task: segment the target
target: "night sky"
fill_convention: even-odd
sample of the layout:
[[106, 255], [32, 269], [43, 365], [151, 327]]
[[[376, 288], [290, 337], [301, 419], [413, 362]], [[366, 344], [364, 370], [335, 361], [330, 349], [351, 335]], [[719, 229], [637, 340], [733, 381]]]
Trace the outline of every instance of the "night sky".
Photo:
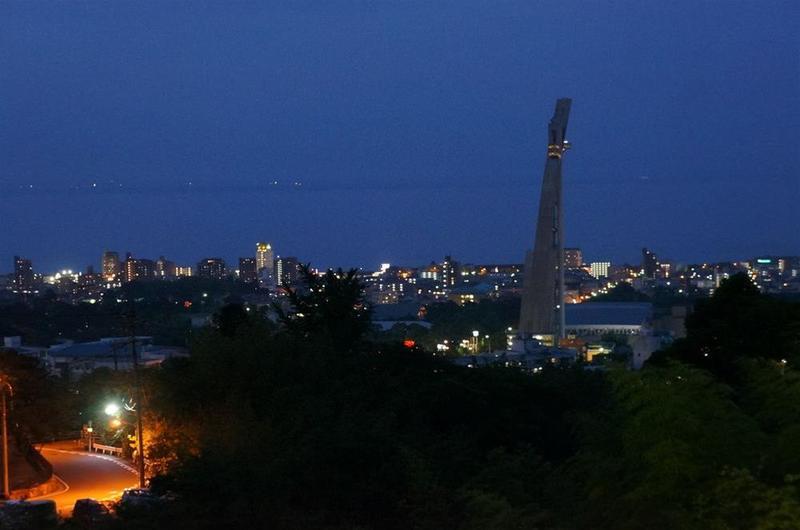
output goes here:
[[638, 261], [642, 245], [678, 262], [748, 258], [761, 253], [800, 254], [800, 1], [630, 1], [626, 2], [442, 1], [321, 1], [313, 2], [0, 2], [0, 271], [11, 271], [13, 254], [31, 257], [37, 271], [98, 265], [103, 249], [192, 264], [205, 255], [230, 259], [253, 254], [256, 240], [270, 241], [280, 255], [295, 255], [318, 266], [375, 266], [381, 262], [422, 265], [447, 253], [464, 262], [521, 262], [532, 240], [546, 145], [546, 127], [557, 97], [574, 98], [568, 133], [573, 148], [565, 158], [566, 245], [583, 247], [586, 260]]

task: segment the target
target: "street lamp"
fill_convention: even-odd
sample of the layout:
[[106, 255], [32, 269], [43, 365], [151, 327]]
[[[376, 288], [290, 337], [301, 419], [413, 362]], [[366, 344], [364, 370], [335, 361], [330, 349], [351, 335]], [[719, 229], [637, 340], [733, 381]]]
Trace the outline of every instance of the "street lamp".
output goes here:
[[125, 403], [125, 410], [136, 413], [136, 423], [134, 424], [127, 421], [123, 421], [121, 417], [123, 411], [118, 404], [112, 402], [105, 406], [104, 410], [105, 414], [112, 417], [109, 424], [113, 428], [117, 429], [124, 425], [133, 425], [136, 433], [137, 441], [137, 462], [139, 470], [139, 488], [145, 488], [144, 465], [144, 452], [142, 436], [142, 428], [140, 408], [138, 402], [135, 407]]
[[2, 456], [3, 466], [3, 498], [8, 499], [10, 495], [9, 476], [8, 445], [7, 416], [7, 412], [6, 393], [9, 397], [13, 397], [13, 388], [10, 384], [5, 376], [0, 376], [0, 394], [2, 394], [2, 406], [2, 446], [3, 452]]
[[478, 338], [480, 334], [481, 333], [477, 330], [473, 330], [472, 332], [473, 340], [473, 353], [477, 354], [478, 352]]

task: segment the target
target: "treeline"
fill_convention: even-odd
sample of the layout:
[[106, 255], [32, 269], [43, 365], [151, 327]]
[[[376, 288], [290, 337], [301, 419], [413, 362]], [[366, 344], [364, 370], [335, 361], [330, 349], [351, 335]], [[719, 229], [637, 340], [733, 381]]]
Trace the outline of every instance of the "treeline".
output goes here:
[[472, 336], [474, 330], [480, 331], [480, 351], [486, 351], [490, 348], [497, 350], [505, 348], [508, 327], [516, 328], [519, 314], [520, 297], [510, 297], [497, 300], [483, 300], [461, 306], [451, 301], [427, 305], [425, 319], [430, 325], [429, 329], [416, 323], [406, 324], [395, 324], [390, 330], [377, 332], [373, 330], [368, 339], [375, 342], [401, 342], [405, 339], [410, 339], [429, 351], [436, 351], [436, 346], [447, 341], [450, 348], [449, 353], [455, 355], [459, 354], [458, 344], [452, 342]]
[[210, 313], [216, 310], [226, 301], [254, 292], [255, 288], [242, 282], [196, 278], [183, 278], [173, 281], [132, 282], [107, 293], [95, 303], [82, 303], [75, 305], [60, 301], [53, 291], [25, 302], [10, 303], [0, 306], [0, 336], [21, 336], [24, 344], [46, 347], [65, 339], [80, 341], [89, 341], [111, 336], [123, 336], [130, 333], [130, 314], [135, 314], [136, 334], [153, 336], [157, 343], [165, 345], [186, 346], [189, 338], [191, 315], [199, 313]]

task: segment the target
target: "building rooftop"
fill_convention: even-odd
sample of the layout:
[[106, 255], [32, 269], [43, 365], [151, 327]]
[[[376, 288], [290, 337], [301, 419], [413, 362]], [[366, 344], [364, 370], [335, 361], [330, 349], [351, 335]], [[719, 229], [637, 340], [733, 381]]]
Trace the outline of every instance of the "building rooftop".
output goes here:
[[578, 304], [565, 304], [566, 311], [565, 318], [567, 326], [615, 325], [632, 326], [642, 325], [651, 319], [653, 309], [651, 303], [633, 302], [589, 302]]
[[[52, 356], [61, 357], [87, 357], [110, 358], [115, 356], [124, 357], [130, 355], [130, 338], [120, 337], [122, 338], [106, 338], [92, 342], [74, 343], [54, 346], [50, 348], [48, 353]], [[137, 347], [140, 349], [146, 349], [148, 343], [152, 339], [149, 337], [137, 337]]]
[[411, 320], [416, 319], [421, 305], [419, 302], [408, 301], [395, 304], [377, 304], [372, 307], [372, 319], [375, 321], [402, 320]]
[[469, 283], [471, 284], [461, 285], [450, 290], [450, 294], [473, 294], [486, 295], [494, 290], [494, 285], [489, 283]]

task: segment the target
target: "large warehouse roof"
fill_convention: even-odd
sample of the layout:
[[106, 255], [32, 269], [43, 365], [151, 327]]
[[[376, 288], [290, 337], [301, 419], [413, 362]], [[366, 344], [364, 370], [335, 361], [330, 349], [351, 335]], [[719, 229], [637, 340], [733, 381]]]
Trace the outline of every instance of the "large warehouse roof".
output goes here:
[[635, 326], [645, 324], [652, 317], [652, 304], [637, 302], [587, 302], [579, 304], [565, 304], [566, 311], [565, 318], [567, 326], [596, 326], [600, 325], [609, 326]]

